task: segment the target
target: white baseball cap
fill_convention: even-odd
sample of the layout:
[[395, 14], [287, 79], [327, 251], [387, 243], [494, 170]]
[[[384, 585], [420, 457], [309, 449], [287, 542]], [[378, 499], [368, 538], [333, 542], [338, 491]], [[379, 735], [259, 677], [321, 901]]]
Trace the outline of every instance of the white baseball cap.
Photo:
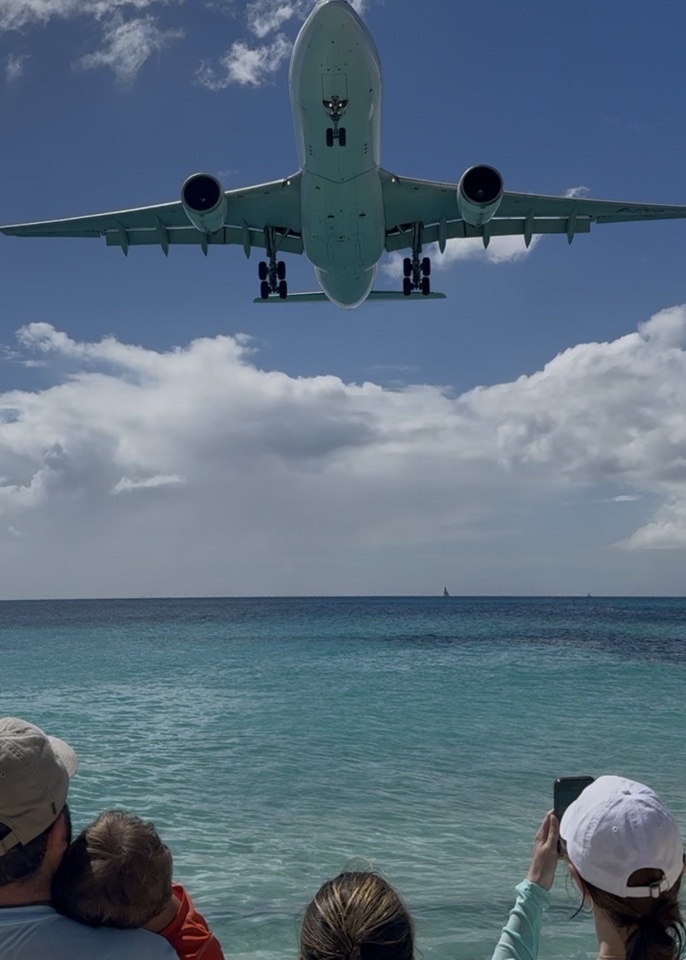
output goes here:
[[[564, 812], [560, 826], [560, 835], [566, 843], [568, 857], [583, 879], [606, 892], [621, 897], [637, 898], [656, 897], [672, 888], [684, 869], [684, 849], [678, 824], [656, 793], [643, 784], [617, 776], [601, 776], [583, 790], [578, 798]], [[630, 886], [629, 881], [634, 872], [646, 868], [661, 871], [663, 878], [647, 886]]]

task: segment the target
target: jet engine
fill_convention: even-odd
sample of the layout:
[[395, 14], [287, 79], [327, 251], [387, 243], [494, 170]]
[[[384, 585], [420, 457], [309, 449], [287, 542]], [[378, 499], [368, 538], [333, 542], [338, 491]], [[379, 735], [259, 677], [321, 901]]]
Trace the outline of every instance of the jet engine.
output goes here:
[[467, 223], [473, 226], [481, 226], [491, 220], [496, 213], [503, 197], [503, 179], [499, 172], [492, 167], [485, 165], [478, 165], [470, 168], [464, 173], [459, 182], [457, 190], [457, 204], [462, 219]]
[[183, 184], [181, 194], [181, 201], [190, 222], [201, 232], [211, 234], [225, 225], [227, 209], [226, 197], [222, 185], [213, 175], [199, 173], [190, 176]]

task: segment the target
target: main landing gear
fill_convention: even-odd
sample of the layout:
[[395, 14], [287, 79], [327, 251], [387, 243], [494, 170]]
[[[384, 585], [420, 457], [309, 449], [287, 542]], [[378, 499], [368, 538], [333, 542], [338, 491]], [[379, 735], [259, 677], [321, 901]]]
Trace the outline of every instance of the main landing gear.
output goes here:
[[326, 141], [327, 147], [333, 147], [335, 139], [336, 139], [341, 147], [345, 147], [347, 141], [346, 128], [334, 126], [333, 128], [329, 127], [326, 131]]
[[431, 261], [429, 257], [421, 257], [422, 247], [422, 223], [413, 223], [412, 257], [406, 257], [403, 261], [403, 294], [409, 297], [413, 290], [420, 290], [423, 296], [428, 296], [431, 291], [430, 285]]
[[266, 227], [264, 232], [266, 240], [266, 250], [268, 261], [260, 261], [258, 265], [258, 274], [260, 282], [260, 297], [266, 301], [272, 294], [286, 300], [288, 292], [286, 277], [286, 262], [276, 259], [276, 250], [273, 227]]
[[326, 143], [327, 147], [332, 147], [337, 140], [340, 147], [345, 147], [347, 140], [346, 128], [338, 126], [344, 111], [348, 103], [348, 99], [342, 99], [338, 96], [334, 95], [329, 99], [323, 100], [323, 104], [332, 121], [333, 126], [326, 129]]

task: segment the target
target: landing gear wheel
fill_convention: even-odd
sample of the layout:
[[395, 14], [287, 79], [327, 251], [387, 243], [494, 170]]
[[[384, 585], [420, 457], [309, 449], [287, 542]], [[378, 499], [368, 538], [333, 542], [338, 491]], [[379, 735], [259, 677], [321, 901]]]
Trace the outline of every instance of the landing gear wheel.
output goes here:
[[263, 280], [260, 285], [260, 295], [263, 300], [268, 300], [270, 291], [269, 288], [269, 283], [267, 280]]
[[411, 258], [407, 257], [403, 259], [403, 277], [410, 277], [412, 273], [412, 263]]
[[282, 279], [278, 285], [278, 294], [281, 299], [286, 299], [288, 290], [286, 281]]
[[267, 280], [268, 272], [267, 262], [261, 260], [258, 264], [258, 275], [261, 282]]
[[429, 277], [431, 273], [431, 259], [428, 257], [424, 257], [422, 261], [422, 273], [424, 277]]
[[326, 133], [326, 143], [327, 147], [332, 147], [334, 140], [334, 133], [333, 128], [327, 128]]
[[286, 263], [283, 261], [277, 261], [277, 276], [279, 280], [284, 280], [286, 276]]
[[421, 283], [421, 289], [422, 295], [427, 296], [430, 294], [430, 280], [428, 276], [423, 276]]
[[412, 280], [408, 277], [403, 278], [403, 295], [407, 297], [411, 296], [412, 288]]
[[345, 147], [347, 138], [346, 135], [346, 127], [340, 127], [338, 131], [338, 139], [340, 147]]

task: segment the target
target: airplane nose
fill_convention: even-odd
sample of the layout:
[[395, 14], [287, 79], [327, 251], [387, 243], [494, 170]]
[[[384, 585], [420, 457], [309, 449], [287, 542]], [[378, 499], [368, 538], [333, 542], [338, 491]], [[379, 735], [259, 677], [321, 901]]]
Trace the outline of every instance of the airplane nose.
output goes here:
[[318, 21], [324, 21], [337, 18], [339, 23], [342, 16], [343, 17], [360, 23], [360, 19], [348, 0], [319, 0], [313, 11], [311, 16]]

